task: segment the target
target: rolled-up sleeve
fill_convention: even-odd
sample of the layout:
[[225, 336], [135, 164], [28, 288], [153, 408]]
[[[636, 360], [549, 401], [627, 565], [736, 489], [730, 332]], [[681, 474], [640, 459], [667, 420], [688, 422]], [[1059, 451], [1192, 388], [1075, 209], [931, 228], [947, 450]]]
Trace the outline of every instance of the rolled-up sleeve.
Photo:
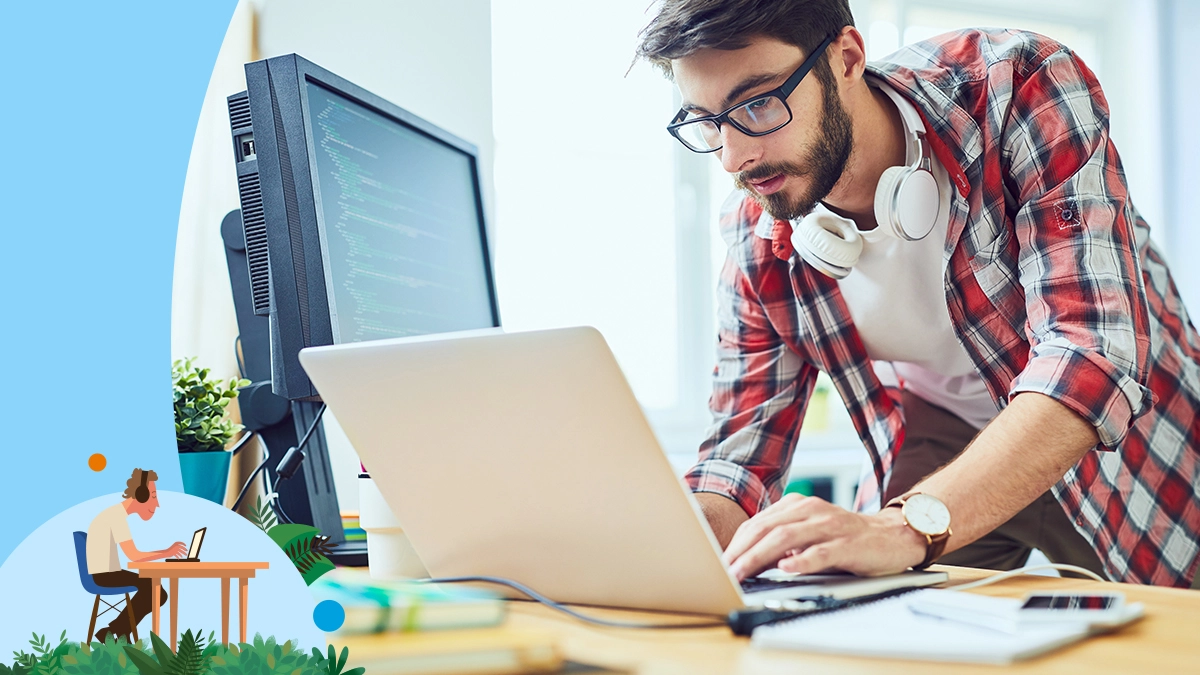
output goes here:
[[790, 349], [773, 329], [745, 274], [731, 256], [724, 265], [718, 286], [718, 358], [710, 401], [714, 422], [700, 448], [699, 461], [684, 477], [692, 491], [718, 493], [735, 501], [751, 516], [782, 496], [782, 482], [788, 470], [805, 407], [816, 380], [816, 370]]
[[1019, 281], [1024, 290], [1030, 357], [1025, 368], [1011, 383], [1009, 395], [1035, 391], [1054, 398], [1093, 424], [1104, 450], [1120, 444], [1136, 418], [1150, 409], [1154, 398], [1147, 386], [1150, 352], [1150, 321], [1128, 191], [1117, 153], [1109, 137], [1107, 105], [1094, 74], [1068, 50], [1062, 49], [1043, 60], [1037, 69], [1016, 81], [1003, 136], [1004, 156], [1007, 160], [1006, 191], [1017, 207], [1014, 223], [1018, 247]]

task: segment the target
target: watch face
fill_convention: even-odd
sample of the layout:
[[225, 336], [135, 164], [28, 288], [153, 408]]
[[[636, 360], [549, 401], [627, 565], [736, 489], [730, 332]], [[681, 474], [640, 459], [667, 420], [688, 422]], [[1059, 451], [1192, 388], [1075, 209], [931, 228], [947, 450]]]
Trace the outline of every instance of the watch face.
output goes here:
[[903, 513], [909, 525], [918, 532], [931, 536], [942, 535], [950, 526], [950, 513], [944, 504], [936, 498], [926, 494], [919, 493], [907, 498], [903, 508]]

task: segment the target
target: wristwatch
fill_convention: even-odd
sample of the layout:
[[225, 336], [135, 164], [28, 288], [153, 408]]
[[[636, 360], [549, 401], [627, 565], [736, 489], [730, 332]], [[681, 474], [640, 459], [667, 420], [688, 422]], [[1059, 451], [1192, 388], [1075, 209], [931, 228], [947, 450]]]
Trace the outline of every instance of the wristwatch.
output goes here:
[[901, 509], [906, 525], [926, 539], [927, 547], [925, 558], [912, 569], [921, 570], [932, 564], [944, 551], [948, 540], [952, 533], [950, 527], [950, 512], [943, 502], [931, 495], [919, 492], [910, 492], [897, 497], [888, 502], [884, 508], [897, 507]]

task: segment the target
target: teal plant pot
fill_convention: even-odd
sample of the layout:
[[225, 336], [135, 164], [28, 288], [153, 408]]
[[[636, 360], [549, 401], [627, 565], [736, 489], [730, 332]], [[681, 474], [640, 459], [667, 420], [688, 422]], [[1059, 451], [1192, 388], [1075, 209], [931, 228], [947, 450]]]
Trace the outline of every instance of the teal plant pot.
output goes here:
[[220, 451], [178, 453], [185, 493], [223, 505], [229, 474], [232, 452]]

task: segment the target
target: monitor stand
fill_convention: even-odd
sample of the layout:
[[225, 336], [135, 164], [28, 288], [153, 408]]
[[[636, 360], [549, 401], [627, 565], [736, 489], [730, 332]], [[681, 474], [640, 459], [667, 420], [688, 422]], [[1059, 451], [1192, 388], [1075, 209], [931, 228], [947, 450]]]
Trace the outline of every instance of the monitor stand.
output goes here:
[[234, 210], [225, 216], [221, 224], [242, 352], [242, 375], [253, 383], [239, 391], [239, 405], [243, 425], [257, 433], [271, 453], [267, 468], [271, 484], [279, 496], [279, 503], [288, 518], [294, 522], [312, 525], [328, 538], [334, 550], [329, 560], [338, 565], [367, 566], [367, 551], [365, 541], [346, 542], [343, 530], [324, 431], [319, 423], [304, 448], [306, 457], [299, 471], [287, 480], [279, 481], [276, 466], [288, 449], [296, 445], [314, 419], [320, 406], [320, 401], [289, 401], [274, 394], [271, 389], [270, 372], [269, 318], [255, 313], [246, 251], [244, 230], [240, 210]]

